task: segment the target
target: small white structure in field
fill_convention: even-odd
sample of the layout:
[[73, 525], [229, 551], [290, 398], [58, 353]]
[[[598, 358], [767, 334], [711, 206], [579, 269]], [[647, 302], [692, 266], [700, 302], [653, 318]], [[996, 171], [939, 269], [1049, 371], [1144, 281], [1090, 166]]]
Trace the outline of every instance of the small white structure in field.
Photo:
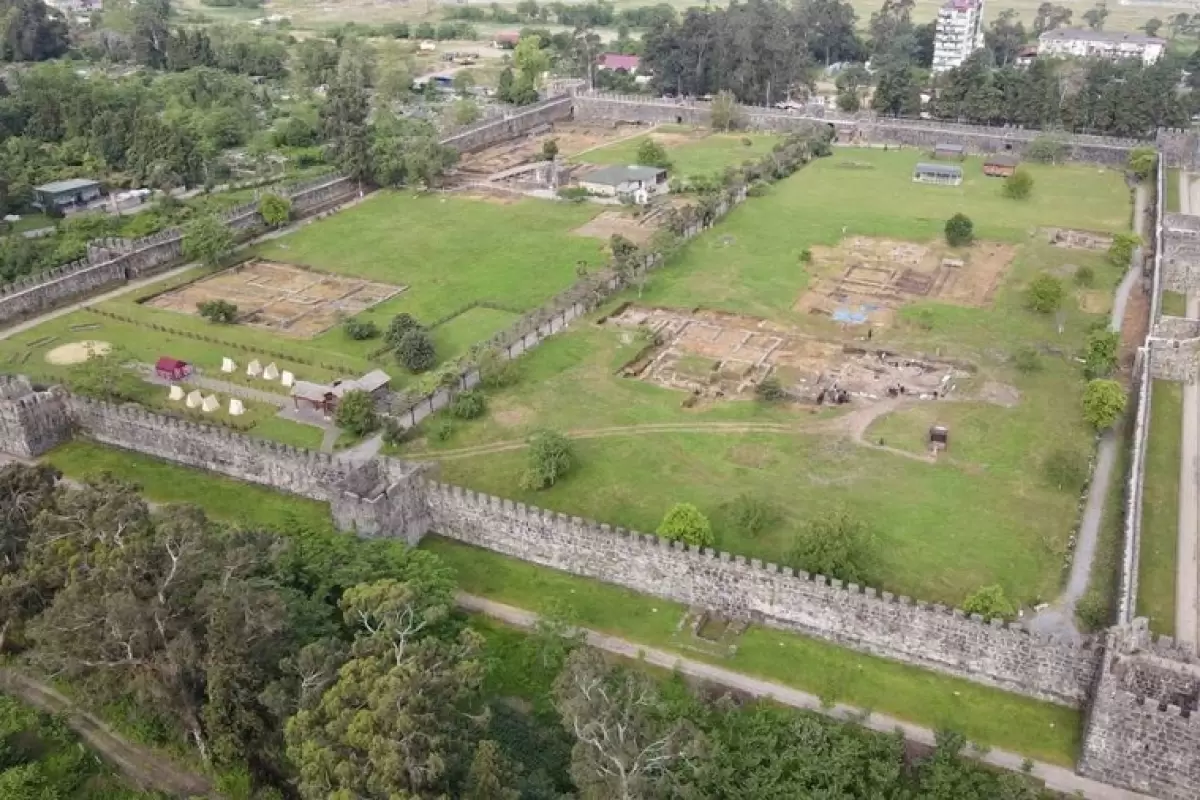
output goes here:
[[262, 366], [258, 360], [254, 359], [247, 365], [247, 375], [251, 377], [258, 377], [262, 374], [263, 370]]
[[219, 409], [220, 405], [218, 398], [214, 395], [211, 395], [204, 399], [201, 408], [203, 412], [210, 413]]
[[231, 397], [229, 404], [229, 414], [232, 416], [239, 416], [245, 414], [245, 408], [243, 403], [239, 398]]
[[273, 381], [278, 379], [279, 375], [279, 371], [275, 363], [271, 361], [264, 370], [262, 377], [266, 380]]
[[237, 367], [236, 363], [230, 357], [223, 357], [221, 368], [221, 372], [226, 373], [232, 373], [236, 371]]
[[292, 387], [296, 381], [294, 375], [291, 371], [284, 370], [281, 374], [281, 382], [284, 387]]
[[185, 394], [181, 386], [177, 385], [171, 385], [169, 392], [169, 400], [177, 402], [184, 399]]
[[186, 407], [192, 409], [200, 407], [203, 402], [202, 394], [197, 390], [193, 390], [187, 394], [186, 401]]

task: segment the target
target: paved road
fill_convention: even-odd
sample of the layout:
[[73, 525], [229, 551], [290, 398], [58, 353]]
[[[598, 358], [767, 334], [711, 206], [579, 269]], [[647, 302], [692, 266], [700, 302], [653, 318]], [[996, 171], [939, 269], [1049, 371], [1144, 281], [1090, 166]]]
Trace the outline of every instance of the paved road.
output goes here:
[[[1075, 605], [1086, 591], [1097, 547], [1100, 529], [1121, 441], [1113, 429], [1102, 434], [1098, 443], [1095, 465], [1080, 523], [1069, 576], [1063, 592], [1050, 607], [1036, 614], [1027, 624], [1031, 629], [1041, 633], [1066, 638], [1078, 638], [1079, 634], [1074, 621]], [[1110, 331], [1120, 331], [1131, 292], [1137, 283], [1140, 269], [1131, 267], [1116, 289], [1109, 323]], [[1135, 231], [1142, 237], [1148, 236], [1145, 227], [1145, 210], [1149, 192], [1145, 185], [1139, 185], [1135, 194]]]
[[10, 668], [0, 668], [0, 688], [16, 696], [29, 705], [48, 713], [62, 716], [70, 727], [96, 752], [134, 783], [142, 788], [178, 797], [216, 796], [207, 778], [182, 769], [163, 755], [127, 740], [93, 715], [74, 706], [72, 702], [49, 685]]
[[[1181, 463], [1178, 520], [1175, 634], [1177, 639], [1194, 645], [1200, 642], [1200, 622], [1198, 586], [1198, 538], [1200, 534], [1200, 501], [1197, 494], [1200, 478], [1200, 385], [1193, 381], [1182, 386]], [[1195, 180], [1196, 176], [1181, 172], [1179, 184], [1180, 190], [1180, 211], [1186, 214], [1200, 213], [1200, 180]], [[1186, 299], [1186, 313], [1190, 318], [1200, 317], [1200, 293], [1188, 292]]]
[[[935, 744], [935, 731], [881, 714], [841, 704], [826, 708], [817, 696], [780, 684], [760, 679], [584, 628], [587, 642], [590, 646], [625, 658], [644, 661], [649, 664], [757, 697], [768, 697], [779, 703], [849, 721], [880, 732], [889, 733], [900, 730], [907, 740], [930, 746]], [[1152, 800], [1148, 796], [1106, 785], [1077, 775], [1069, 769], [1034, 761], [1032, 775], [1053, 790], [1096, 800]], [[466, 610], [482, 614], [519, 628], [532, 629], [539, 617], [532, 612], [488, 600], [478, 596], [461, 593], [457, 597], [457, 604]], [[1022, 755], [992, 748], [982, 755], [970, 750], [967, 754], [993, 766], [1019, 772], [1026, 760]]]

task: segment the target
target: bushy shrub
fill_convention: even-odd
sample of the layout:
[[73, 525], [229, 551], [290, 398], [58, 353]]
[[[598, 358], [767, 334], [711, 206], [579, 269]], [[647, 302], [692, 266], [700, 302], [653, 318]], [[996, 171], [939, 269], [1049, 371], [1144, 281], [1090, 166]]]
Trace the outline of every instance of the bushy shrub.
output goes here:
[[374, 338], [379, 335], [379, 328], [373, 321], [366, 321], [349, 318], [343, 324], [343, 330], [350, 339], [358, 341], [366, 340]]
[[392, 446], [399, 446], [412, 440], [415, 436], [415, 427], [404, 427], [392, 419], [385, 420], [382, 435], [382, 439], [385, 445]]
[[1124, 410], [1127, 399], [1126, 394], [1119, 383], [1110, 379], [1097, 379], [1089, 382], [1085, 390], [1083, 400], [1083, 409], [1084, 419], [1098, 431], [1110, 428], [1117, 422]]
[[282, 226], [289, 221], [291, 214], [291, 202], [287, 199], [274, 194], [268, 194], [259, 199], [258, 211], [263, 220], [268, 226], [275, 227]]
[[708, 547], [714, 543], [714, 535], [709, 521], [697, 507], [689, 503], [677, 503], [666, 513], [656, 531], [658, 536], [671, 540], [676, 540], [693, 545]]
[[397, 315], [391, 320], [384, 340], [393, 348], [397, 348], [403, 336], [411, 330], [423, 328], [420, 324], [412, 315], [405, 312]]
[[476, 391], [464, 391], [455, 396], [449, 407], [450, 414], [455, 418], [468, 420], [480, 417], [486, 412], [486, 403], [483, 393]]
[[538, 490], [551, 487], [568, 472], [574, 463], [573, 450], [570, 442], [563, 434], [552, 430], [542, 430], [532, 435], [528, 441], [527, 467], [521, 478], [521, 487], [528, 490]]
[[1026, 304], [1031, 310], [1041, 313], [1047, 314], [1055, 312], [1062, 306], [1066, 293], [1061, 281], [1053, 276], [1043, 272], [1031, 282], [1026, 293]]
[[849, 582], [864, 583], [868, 578], [876, 557], [876, 541], [868, 525], [845, 510], [839, 509], [822, 515], [806, 522], [790, 552], [788, 561], [795, 568]]
[[1084, 356], [1085, 364], [1084, 368], [1085, 376], [1089, 379], [1108, 377], [1116, 369], [1119, 340], [1119, 334], [1113, 331], [1105, 330], [1097, 330], [1090, 334], [1087, 343]]
[[989, 585], [981, 588], [967, 597], [962, 604], [962, 610], [969, 614], [979, 614], [988, 619], [994, 618], [1009, 619], [1013, 618], [1016, 613], [1015, 607], [1007, 598], [1002, 587], [998, 585]]
[[1027, 170], [1018, 169], [1004, 180], [1003, 191], [1004, 196], [1010, 199], [1021, 200], [1028, 199], [1032, 192], [1034, 184], [1034, 180]]
[[379, 418], [375, 410], [373, 398], [366, 391], [354, 390], [345, 393], [338, 405], [335, 416], [335, 421], [339, 427], [357, 436], [362, 436], [376, 429], [379, 425]]
[[1119, 233], [1114, 235], [1112, 243], [1107, 251], [1107, 255], [1110, 262], [1121, 269], [1126, 269], [1130, 264], [1134, 250], [1141, 244], [1141, 238], [1135, 234]]
[[432, 339], [423, 329], [414, 328], [407, 331], [400, 340], [396, 348], [396, 356], [399, 363], [411, 372], [418, 373], [426, 371], [433, 367], [436, 362], [436, 353]]
[[236, 321], [238, 310], [237, 305], [220, 299], [197, 303], [198, 314], [210, 322], [221, 324], [230, 324]]
[[667, 169], [671, 167], [672, 163], [663, 145], [652, 138], [647, 137], [639, 144], [637, 152], [637, 163], [642, 166], [657, 167]]
[[1113, 614], [1109, 602], [1099, 591], [1088, 591], [1076, 604], [1076, 615], [1086, 629], [1093, 631], [1101, 630], [1108, 627], [1113, 622]]
[[738, 495], [723, 508], [725, 521], [731, 529], [744, 536], [753, 537], [775, 524], [781, 516], [778, 509], [767, 500], [747, 493], [743, 493]]
[[452, 419], [443, 417], [435, 421], [430, 428], [430, 435], [433, 440], [440, 442], [447, 441], [453, 434], [455, 429]]
[[970, 218], [961, 213], [956, 213], [946, 221], [944, 232], [947, 243], [953, 247], [959, 247], [968, 245], [974, 240], [973, 223]]
[[1084, 265], [1077, 268], [1074, 274], [1074, 280], [1077, 285], [1084, 288], [1090, 288], [1094, 283], [1095, 276], [1094, 271], [1090, 266]]

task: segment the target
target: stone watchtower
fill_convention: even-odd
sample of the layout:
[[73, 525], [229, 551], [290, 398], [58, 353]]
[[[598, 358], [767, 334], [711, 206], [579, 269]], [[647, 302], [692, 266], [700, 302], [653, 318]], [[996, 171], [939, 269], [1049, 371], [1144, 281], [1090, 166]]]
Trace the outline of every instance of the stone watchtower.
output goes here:
[[37, 391], [26, 377], [0, 375], [0, 452], [24, 458], [35, 458], [72, 437], [72, 428], [63, 392], [56, 387], [46, 391]]

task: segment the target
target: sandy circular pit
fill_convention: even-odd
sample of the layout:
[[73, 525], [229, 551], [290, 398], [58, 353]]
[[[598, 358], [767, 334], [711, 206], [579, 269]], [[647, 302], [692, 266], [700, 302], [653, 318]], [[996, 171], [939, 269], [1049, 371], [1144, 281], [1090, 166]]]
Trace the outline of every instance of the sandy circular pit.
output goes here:
[[107, 342], [94, 340], [88, 340], [61, 345], [48, 352], [45, 356], [46, 362], [55, 365], [71, 365], [84, 362], [93, 356], [104, 356], [113, 350], [111, 344]]

